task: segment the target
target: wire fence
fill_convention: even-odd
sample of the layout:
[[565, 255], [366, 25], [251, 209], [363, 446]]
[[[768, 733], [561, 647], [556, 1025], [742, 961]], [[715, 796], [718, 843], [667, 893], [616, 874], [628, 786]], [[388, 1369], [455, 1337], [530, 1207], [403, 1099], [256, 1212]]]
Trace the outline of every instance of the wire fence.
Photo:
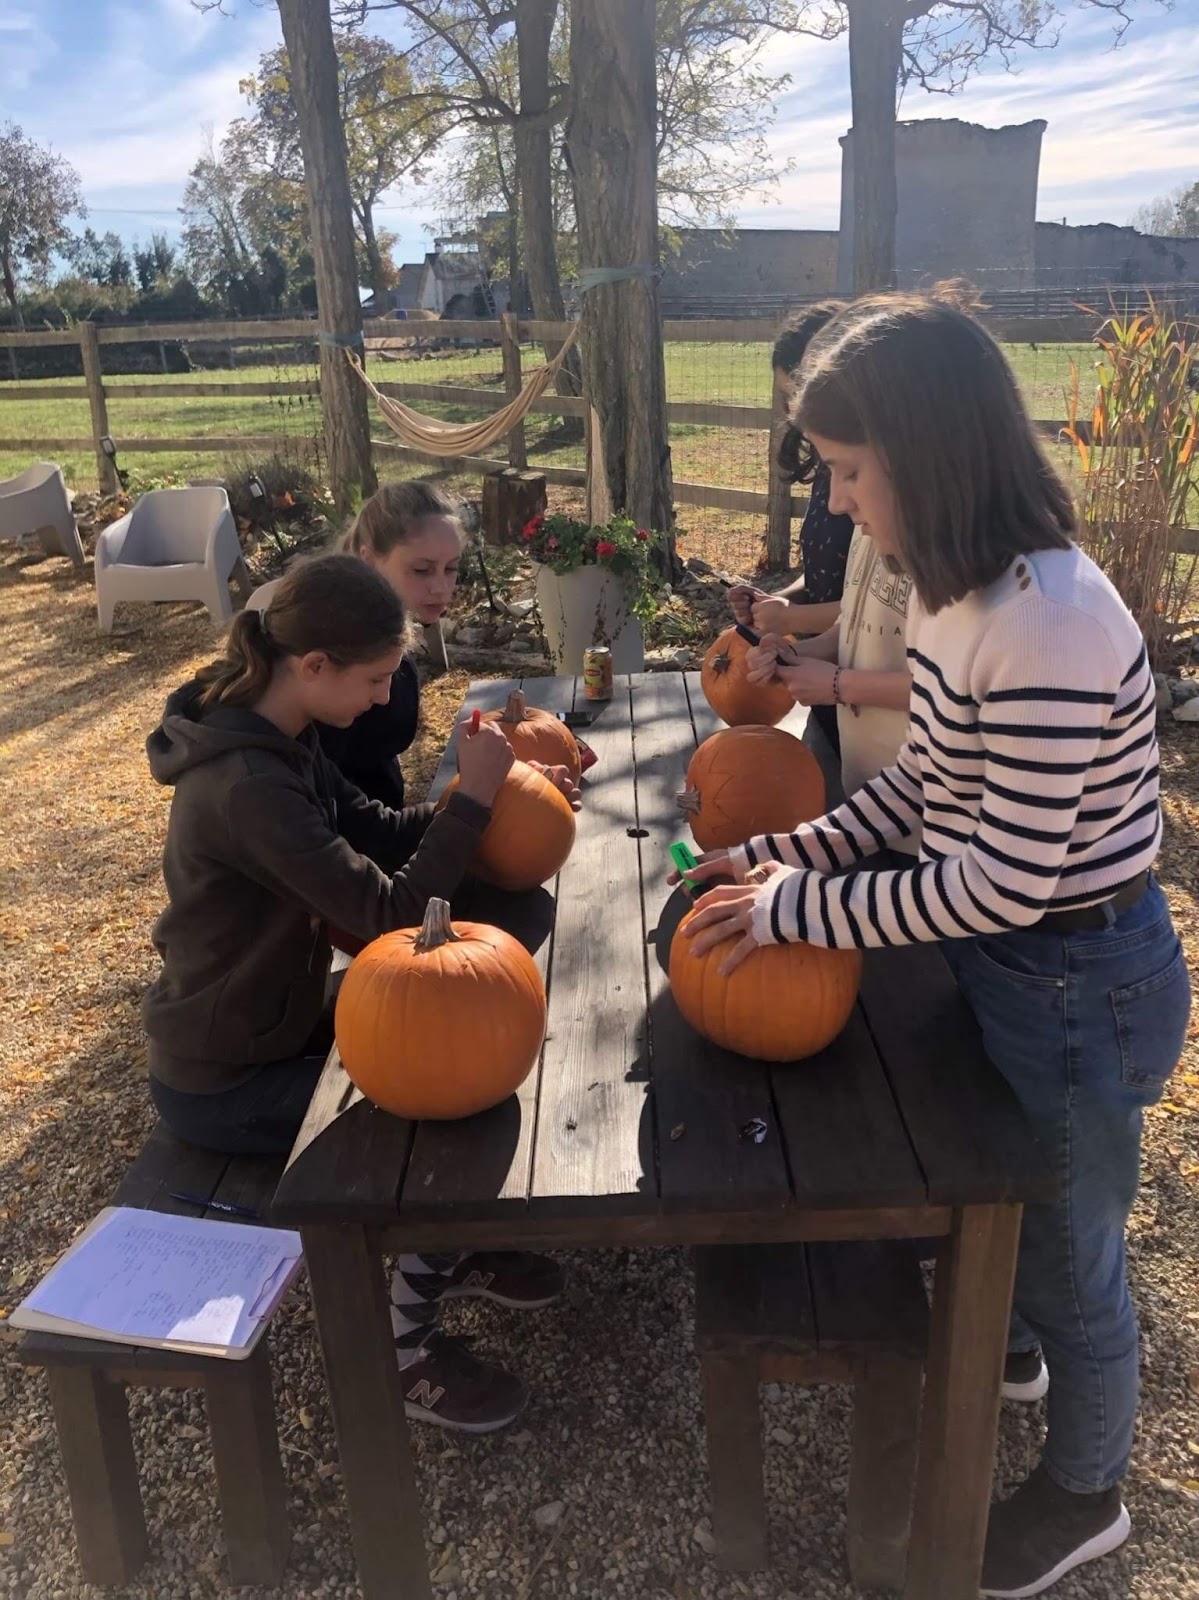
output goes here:
[[[321, 421], [315, 323], [257, 323], [108, 328], [82, 323], [77, 330], [29, 335], [0, 334], [0, 367], [51, 346], [59, 369], [79, 376], [28, 379], [0, 382], [0, 478], [14, 475], [39, 456], [52, 455], [77, 489], [106, 486], [101, 436], [110, 438], [134, 489], [169, 478], [222, 475], [261, 454], [284, 455], [309, 464], [320, 461]], [[664, 323], [669, 434], [680, 527], [698, 553], [717, 552], [725, 566], [755, 566], [767, 533], [773, 400], [770, 354], [776, 323], [708, 320]], [[499, 409], [512, 391], [501, 338], [517, 343], [514, 325], [429, 322], [368, 324], [368, 370], [376, 385], [440, 421], [465, 422]], [[1051, 443], [1064, 418], [1073, 362], [1085, 372], [1097, 354], [1090, 340], [1097, 321], [1074, 316], [994, 321], [1028, 404]], [[546, 472], [555, 496], [578, 506], [586, 456], [581, 400], [563, 400], [549, 391], [521, 425], [528, 467]], [[448, 472], [461, 492], [476, 495], [484, 462], [437, 463], [401, 449], [380, 420], [373, 428], [381, 477]], [[566, 325], [521, 324], [517, 364], [527, 369], [543, 360], [540, 340], [564, 336]], [[129, 347], [160, 354], [158, 371], [110, 372]], [[790, 549], [787, 531], [776, 526], [774, 551]], [[176, 349], [186, 351], [187, 377], [174, 370]], [[507, 456], [501, 441], [494, 466]]]

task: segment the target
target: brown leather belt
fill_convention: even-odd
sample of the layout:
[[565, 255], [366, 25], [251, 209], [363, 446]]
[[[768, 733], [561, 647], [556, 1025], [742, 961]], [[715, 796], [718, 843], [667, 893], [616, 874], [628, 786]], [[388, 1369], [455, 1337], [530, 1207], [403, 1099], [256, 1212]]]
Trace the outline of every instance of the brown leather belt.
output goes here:
[[1111, 919], [1138, 902], [1149, 886], [1150, 875], [1147, 869], [1104, 900], [1084, 907], [1056, 912], [1047, 912], [1029, 931], [1052, 933], [1064, 933], [1102, 929], [1109, 925]]

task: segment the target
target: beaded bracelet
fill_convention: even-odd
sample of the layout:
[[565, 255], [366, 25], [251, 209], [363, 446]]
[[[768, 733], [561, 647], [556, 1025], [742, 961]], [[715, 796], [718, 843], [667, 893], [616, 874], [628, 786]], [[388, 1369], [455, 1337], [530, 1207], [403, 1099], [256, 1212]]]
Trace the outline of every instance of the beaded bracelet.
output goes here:
[[838, 705], [844, 705], [840, 693], [840, 683], [842, 668], [839, 664], [834, 671], [834, 676], [832, 682], [832, 692], [833, 702]]

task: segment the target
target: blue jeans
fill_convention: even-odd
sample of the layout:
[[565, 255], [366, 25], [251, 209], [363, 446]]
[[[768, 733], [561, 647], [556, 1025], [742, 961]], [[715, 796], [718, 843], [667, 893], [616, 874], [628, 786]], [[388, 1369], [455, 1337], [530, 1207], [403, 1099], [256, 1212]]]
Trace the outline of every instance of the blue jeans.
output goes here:
[[944, 944], [944, 951], [981, 1026], [988, 1055], [1010, 1084], [1059, 1176], [1062, 1191], [1055, 1204], [1026, 1206], [1020, 1240], [1009, 1348], [1015, 1351], [1041, 1346], [1050, 1376], [1045, 1464], [1050, 1476], [1068, 1491], [1095, 1492], [1117, 1483], [1128, 1469], [1139, 1393], [1137, 1325], [1127, 1286], [1124, 1230], [1138, 1187], [1143, 1108], [1158, 1100], [1183, 1048], [1190, 1008], [1189, 975], [1162, 891], [1154, 879], [1144, 896], [1105, 929], [1060, 935], [1023, 931]]
[[185, 1093], [150, 1077], [150, 1096], [161, 1119], [176, 1136], [192, 1144], [231, 1155], [270, 1155], [290, 1153], [325, 1063], [325, 1052], [269, 1064], [256, 1069], [251, 1077], [235, 1087], [210, 1094]]

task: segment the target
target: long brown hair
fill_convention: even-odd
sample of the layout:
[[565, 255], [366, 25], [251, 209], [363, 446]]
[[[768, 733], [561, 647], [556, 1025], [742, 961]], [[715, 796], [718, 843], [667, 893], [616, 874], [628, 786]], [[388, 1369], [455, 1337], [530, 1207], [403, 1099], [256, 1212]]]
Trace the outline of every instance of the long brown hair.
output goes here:
[[224, 655], [197, 674], [204, 687], [201, 706], [252, 704], [263, 694], [279, 661], [286, 656], [300, 657], [316, 650], [325, 653], [336, 665], [345, 666], [372, 660], [406, 643], [406, 619], [403, 603], [384, 577], [354, 555], [336, 554], [301, 563], [280, 580], [265, 611], [246, 609], [235, 618], [227, 638]]
[[462, 534], [455, 505], [441, 489], [425, 480], [386, 483], [366, 500], [342, 542], [342, 549], [359, 556], [365, 555], [368, 551], [381, 558], [409, 539], [417, 523], [429, 517], [447, 517], [457, 524], [461, 542]]
[[989, 332], [957, 306], [928, 296], [891, 293], [856, 302], [814, 341], [803, 368], [792, 416], [804, 432], [853, 445], [869, 444], [879, 452], [891, 477], [899, 511], [898, 541], [903, 565], [911, 573], [923, 605], [932, 613], [997, 579], [1016, 556], [1036, 550], [1068, 547], [1077, 524], [1070, 494], [1043, 452], [1006, 359]]
[[[812, 341], [834, 317], [847, 308], [847, 302], [837, 299], [826, 299], [807, 306], [787, 317], [773, 346], [771, 360], [772, 368], [795, 378]], [[788, 482], [805, 484], [812, 482], [819, 465], [818, 459], [800, 428], [793, 424], [787, 428], [779, 442], [777, 460], [783, 479]]]

